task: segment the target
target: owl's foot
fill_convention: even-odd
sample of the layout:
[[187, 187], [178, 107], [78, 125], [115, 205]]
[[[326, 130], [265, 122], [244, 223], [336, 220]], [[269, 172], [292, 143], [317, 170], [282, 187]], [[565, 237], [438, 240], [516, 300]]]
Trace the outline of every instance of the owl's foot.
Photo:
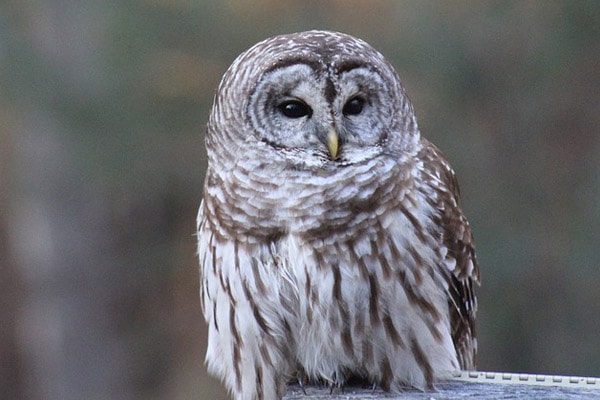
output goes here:
[[342, 376], [341, 378], [343, 379], [339, 380], [338, 379], [338, 375], [337, 371], [334, 371], [331, 376], [330, 380], [329, 381], [330, 391], [330, 395], [334, 394], [333, 393], [335, 388], [339, 389], [340, 393], [343, 393], [344, 387], [344, 381]]
[[297, 381], [302, 391], [305, 396], [307, 395], [307, 393], [305, 389], [304, 382], [304, 377], [300, 376], [298, 376]]

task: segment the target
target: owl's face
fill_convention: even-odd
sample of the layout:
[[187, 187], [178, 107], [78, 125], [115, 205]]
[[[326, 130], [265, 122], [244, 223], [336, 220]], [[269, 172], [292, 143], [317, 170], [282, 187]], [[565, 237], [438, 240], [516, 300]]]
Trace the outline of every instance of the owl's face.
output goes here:
[[295, 159], [299, 158], [308, 165], [328, 163], [350, 164], [381, 152], [385, 147], [392, 120], [392, 99], [387, 82], [373, 67], [363, 62], [327, 66], [300, 61], [290, 64], [284, 58], [280, 65], [276, 65], [261, 77], [248, 102], [247, 113], [253, 131], [258, 139]]
[[[208, 131], [224, 131], [228, 127], [215, 125], [228, 123], [240, 136], [240, 142], [253, 144], [267, 151], [262, 156], [274, 161], [283, 160], [295, 169], [333, 169], [356, 164], [382, 154], [393, 156], [411, 149], [418, 138], [418, 132], [411, 105], [392, 66], [375, 50], [365, 42], [347, 35], [332, 32], [310, 31], [296, 34], [278, 36], [259, 43], [238, 57], [226, 74], [218, 91], [212, 116]], [[222, 103], [236, 110], [233, 116], [219, 115], [225, 107]]]

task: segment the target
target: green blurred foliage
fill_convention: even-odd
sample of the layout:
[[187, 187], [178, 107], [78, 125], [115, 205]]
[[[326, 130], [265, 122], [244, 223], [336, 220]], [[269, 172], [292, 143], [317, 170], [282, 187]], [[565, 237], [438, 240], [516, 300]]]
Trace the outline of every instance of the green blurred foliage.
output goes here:
[[[102, 369], [117, 371], [86, 389], [62, 389], [57, 393], [85, 394], [90, 398], [105, 398], [105, 387], [112, 387], [113, 398], [222, 398], [224, 394], [217, 382], [207, 377], [202, 363], [206, 335], [199, 308], [195, 251], [195, 219], [206, 163], [202, 137], [214, 91], [227, 66], [242, 50], [271, 35], [315, 28], [338, 30], [363, 38], [382, 52], [396, 67], [415, 106], [422, 133], [440, 147], [453, 163], [461, 183], [463, 206], [476, 236], [483, 283], [479, 291], [480, 369], [600, 376], [600, 255], [600, 89], [600, 1], [305, 1], [238, 1], [131, 0], [127, 1], [9, 0], [0, 4], [0, 256], [2, 263], [5, 332], [0, 337], [0, 349], [5, 360], [0, 389], [12, 398], [59, 398], [44, 389], [43, 369], [30, 367], [37, 338], [46, 338], [44, 326], [25, 312], [33, 297], [38, 305], [49, 286], [58, 298], [87, 304], [80, 313], [102, 316], [98, 325], [110, 336], [77, 334], [87, 345], [82, 349], [72, 344], [66, 334], [56, 339], [59, 352], [71, 361], [104, 341], [119, 344]], [[77, 237], [77, 255], [89, 268], [63, 268], [70, 256], [67, 250], [58, 268], [38, 279], [28, 249], [42, 242], [40, 229], [27, 228], [28, 203], [42, 203], [36, 210], [60, 210], [58, 216], [73, 216], [61, 225], [49, 218], [49, 237], [58, 242], [63, 231]], [[50, 357], [46, 365], [59, 366], [68, 387], [72, 368], [76, 377], [95, 365], [78, 366]], [[38, 335], [24, 334], [24, 327], [41, 329]]]

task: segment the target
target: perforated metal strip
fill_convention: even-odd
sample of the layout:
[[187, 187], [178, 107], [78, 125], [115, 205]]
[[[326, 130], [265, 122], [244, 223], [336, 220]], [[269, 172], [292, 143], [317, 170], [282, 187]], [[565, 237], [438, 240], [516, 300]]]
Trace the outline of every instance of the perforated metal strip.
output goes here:
[[536, 374], [515, 373], [460, 371], [453, 379], [458, 381], [484, 383], [514, 384], [544, 386], [569, 387], [575, 388], [600, 389], [600, 378], [594, 377], [584, 377]]

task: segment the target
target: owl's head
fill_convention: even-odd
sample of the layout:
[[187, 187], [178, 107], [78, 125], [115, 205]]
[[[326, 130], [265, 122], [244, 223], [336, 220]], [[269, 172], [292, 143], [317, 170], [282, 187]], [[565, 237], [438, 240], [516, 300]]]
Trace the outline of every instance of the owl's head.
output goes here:
[[396, 157], [416, 152], [419, 134], [411, 103], [404, 91], [397, 73], [382, 55], [365, 42], [345, 34], [325, 31], [309, 31], [270, 38], [257, 44], [239, 56], [225, 74], [217, 92], [207, 135], [207, 146], [210, 152], [211, 146], [228, 147], [225, 151], [232, 157], [239, 156], [239, 152], [231, 147], [232, 143], [254, 146], [267, 152], [263, 156], [283, 160], [295, 169], [334, 169], [356, 164], [381, 155]]

